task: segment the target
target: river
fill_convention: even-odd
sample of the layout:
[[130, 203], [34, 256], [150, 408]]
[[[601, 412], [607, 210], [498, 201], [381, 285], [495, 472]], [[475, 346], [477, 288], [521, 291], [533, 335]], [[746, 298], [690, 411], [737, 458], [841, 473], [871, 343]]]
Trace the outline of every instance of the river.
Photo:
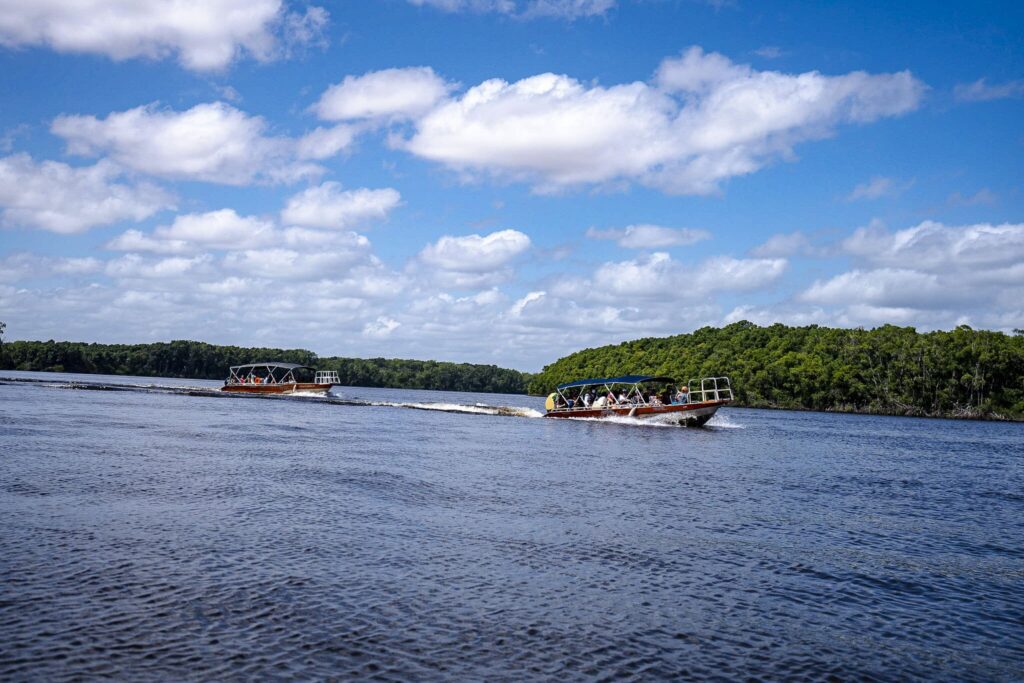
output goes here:
[[622, 420], [613, 422], [540, 419], [542, 398], [340, 387], [335, 400], [204, 396], [220, 382], [4, 372], [0, 392], [0, 679], [56, 681], [98, 677], [138, 680], [377, 678], [384, 680], [651, 679], [899, 679], [1020, 680], [1024, 658], [1024, 425], [726, 408], [702, 430]]

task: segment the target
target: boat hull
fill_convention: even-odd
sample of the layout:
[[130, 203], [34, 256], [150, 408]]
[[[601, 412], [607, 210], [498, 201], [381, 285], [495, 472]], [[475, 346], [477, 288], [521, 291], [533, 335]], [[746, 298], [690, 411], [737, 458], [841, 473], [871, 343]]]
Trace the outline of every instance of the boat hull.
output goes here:
[[249, 394], [279, 394], [308, 393], [327, 393], [334, 384], [298, 383], [282, 383], [280, 384], [229, 384], [222, 387], [221, 391], [227, 392]]
[[724, 400], [697, 403], [660, 405], [616, 406], [601, 408], [588, 408], [552, 410], [546, 413], [544, 417], [561, 418], [594, 418], [623, 417], [646, 418], [670, 415], [678, 418], [680, 422], [692, 426], [702, 426], [716, 413], [718, 409], [730, 402]]

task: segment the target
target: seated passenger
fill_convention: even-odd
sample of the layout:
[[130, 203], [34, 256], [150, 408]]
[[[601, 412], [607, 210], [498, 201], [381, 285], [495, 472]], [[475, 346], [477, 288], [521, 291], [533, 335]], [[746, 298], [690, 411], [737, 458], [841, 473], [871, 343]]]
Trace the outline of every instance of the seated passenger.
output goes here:
[[676, 399], [678, 403], [684, 404], [688, 403], [688, 387], [682, 386], [677, 394]]
[[624, 391], [620, 391], [618, 398], [618, 403], [620, 404], [624, 404], [628, 403], [628, 399], [626, 394]]
[[589, 391], [584, 393], [582, 398], [583, 406], [586, 408], [590, 408], [592, 401], [592, 395]]

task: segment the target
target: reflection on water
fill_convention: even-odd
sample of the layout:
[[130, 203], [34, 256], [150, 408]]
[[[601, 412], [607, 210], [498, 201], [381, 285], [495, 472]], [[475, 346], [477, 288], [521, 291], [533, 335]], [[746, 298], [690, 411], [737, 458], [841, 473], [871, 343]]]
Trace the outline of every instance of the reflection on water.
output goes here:
[[[703, 430], [604, 421], [520, 419], [540, 412], [539, 398], [340, 387], [333, 398], [254, 399], [216, 396], [217, 382], [0, 373], [48, 382], [0, 382], [0, 678], [48, 680], [103, 676], [139, 680], [372, 676], [387, 678], [669, 677], [1013, 679], [1024, 656], [1024, 507], [1022, 425], [727, 409]], [[73, 384], [128, 385], [122, 390], [69, 390]]]

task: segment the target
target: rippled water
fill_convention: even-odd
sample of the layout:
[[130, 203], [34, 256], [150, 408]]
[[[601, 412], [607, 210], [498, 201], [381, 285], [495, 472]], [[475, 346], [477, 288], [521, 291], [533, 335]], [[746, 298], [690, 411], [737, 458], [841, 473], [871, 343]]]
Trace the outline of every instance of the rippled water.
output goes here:
[[[342, 388], [336, 402], [299, 398], [269, 400], [203, 395], [220, 383], [2, 373], [23, 380], [0, 385], [0, 679], [60, 680], [104, 676], [137, 680], [359, 677], [390, 679], [655, 678], [1021, 679], [1024, 649], [1024, 425], [727, 409], [705, 429], [533, 418], [540, 398]], [[155, 386], [144, 390], [97, 390], [99, 383]]]

